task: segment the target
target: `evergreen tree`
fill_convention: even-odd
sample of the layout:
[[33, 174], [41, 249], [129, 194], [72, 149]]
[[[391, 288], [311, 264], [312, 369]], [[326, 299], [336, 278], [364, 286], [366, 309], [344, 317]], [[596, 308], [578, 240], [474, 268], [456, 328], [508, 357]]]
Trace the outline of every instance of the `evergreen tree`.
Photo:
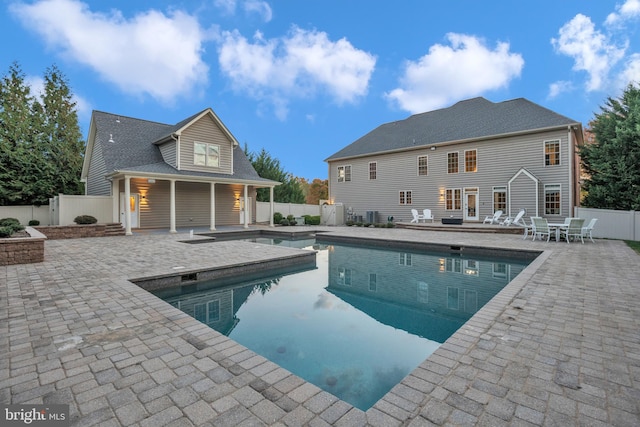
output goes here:
[[[282, 184], [274, 188], [274, 201], [285, 203], [304, 203], [305, 197], [297, 179], [283, 170], [278, 159], [273, 158], [264, 148], [257, 154], [248, 151], [248, 149], [245, 144], [245, 151], [254, 168], [260, 177], [281, 182]], [[257, 201], [269, 201], [269, 188], [259, 188], [257, 191]]]
[[54, 66], [47, 69], [44, 77], [45, 85], [41, 100], [31, 94], [31, 89], [25, 82], [25, 77], [18, 63], [10, 65], [8, 74], [2, 77], [0, 84], [0, 204], [37, 205], [48, 203], [49, 198], [61, 193], [68, 194], [82, 194], [83, 188], [80, 179], [84, 146], [72, 97], [67, 81], [58, 68]]
[[630, 84], [619, 99], [608, 98], [605, 106], [601, 107], [601, 113], [596, 115], [594, 119], [590, 124], [595, 141], [584, 145], [580, 149], [583, 167], [589, 178], [585, 180], [584, 187], [586, 194], [583, 200], [583, 205], [587, 207], [623, 210], [640, 210], [640, 150], [640, 88]]
[[36, 154], [33, 149], [31, 143], [34, 132], [31, 107], [33, 103], [33, 98], [30, 93], [30, 87], [26, 85], [24, 74], [17, 63], [13, 63], [10, 67], [7, 75], [3, 76], [0, 82], [0, 205], [17, 204], [28, 204], [28, 180], [33, 164], [37, 162]]

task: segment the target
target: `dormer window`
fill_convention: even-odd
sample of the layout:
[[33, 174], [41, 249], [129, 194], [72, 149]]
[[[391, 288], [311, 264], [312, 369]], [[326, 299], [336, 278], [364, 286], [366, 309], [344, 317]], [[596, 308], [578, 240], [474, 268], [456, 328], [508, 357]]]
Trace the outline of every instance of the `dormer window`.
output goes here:
[[194, 165], [198, 166], [215, 167], [219, 167], [220, 146], [215, 144], [211, 144], [196, 142], [194, 142]]

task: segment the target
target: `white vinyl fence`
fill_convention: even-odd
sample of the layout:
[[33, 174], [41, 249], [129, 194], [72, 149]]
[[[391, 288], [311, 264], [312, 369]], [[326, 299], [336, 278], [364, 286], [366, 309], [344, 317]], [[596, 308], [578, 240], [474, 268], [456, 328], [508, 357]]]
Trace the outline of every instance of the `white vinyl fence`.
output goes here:
[[96, 218], [99, 223], [111, 223], [113, 214], [112, 205], [112, 196], [65, 195], [61, 194], [50, 200], [50, 208], [52, 221], [52, 225], [66, 225], [73, 224], [76, 217], [80, 215], [90, 215]]
[[19, 220], [22, 225], [28, 225], [29, 221], [34, 220], [39, 221], [40, 225], [50, 225], [49, 209], [49, 205], [37, 206], [0, 206], [0, 218], [15, 218]]
[[[317, 216], [321, 215], [321, 210], [320, 205], [301, 204], [283, 203], [274, 203], [274, 213], [279, 212], [286, 218], [288, 215], [292, 215], [296, 217], [300, 217], [304, 215], [308, 215]], [[256, 202], [256, 222], [260, 223], [269, 222], [270, 220], [270, 202]]]
[[631, 240], [640, 241], [640, 211], [626, 211], [588, 208], [577, 207], [574, 211], [574, 216], [581, 218], [585, 218], [585, 224], [589, 222], [592, 218], [597, 218], [598, 220], [593, 231], [593, 237], [614, 239]]

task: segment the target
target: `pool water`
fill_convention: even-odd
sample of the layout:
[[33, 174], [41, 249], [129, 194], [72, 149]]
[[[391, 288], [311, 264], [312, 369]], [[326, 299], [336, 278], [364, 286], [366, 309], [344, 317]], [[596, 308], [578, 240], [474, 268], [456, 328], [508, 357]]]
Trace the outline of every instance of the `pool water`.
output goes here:
[[190, 315], [293, 373], [362, 410], [367, 410], [423, 361], [526, 266], [527, 261], [469, 259], [456, 254], [434, 254], [338, 245], [319, 245], [307, 240], [308, 247], [317, 250], [317, 269], [289, 274], [284, 273], [255, 280], [221, 287], [214, 283], [205, 283], [189, 288], [175, 288], [154, 293]]

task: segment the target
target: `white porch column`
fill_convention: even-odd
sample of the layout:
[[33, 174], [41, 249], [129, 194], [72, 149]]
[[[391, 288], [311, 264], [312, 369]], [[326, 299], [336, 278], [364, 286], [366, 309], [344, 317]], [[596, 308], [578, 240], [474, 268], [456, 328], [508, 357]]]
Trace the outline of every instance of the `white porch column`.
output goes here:
[[270, 223], [269, 221], [270, 227], [274, 227], [274, 187], [270, 187]]
[[248, 212], [249, 214], [248, 203], [248, 185], [245, 185], [244, 188], [244, 216], [243, 214], [244, 220], [244, 229], [249, 228], [248, 223], [249, 223]]
[[216, 230], [215, 225], [215, 183], [211, 182], [210, 185], [210, 231], [214, 231]]
[[112, 205], [112, 222], [117, 223], [121, 222], [120, 216], [119, 211], [120, 213], [119, 200], [119, 179], [114, 178], [111, 183]]
[[177, 233], [176, 226], [176, 216], [175, 193], [175, 180], [171, 179], [170, 182], [170, 228], [169, 233]]
[[125, 194], [124, 198], [125, 218], [126, 225], [125, 226], [125, 235], [132, 235], [131, 222], [131, 207], [130, 200], [131, 196], [130, 187], [130, 182], [131, 178], [129, 176], [125, 176]]

